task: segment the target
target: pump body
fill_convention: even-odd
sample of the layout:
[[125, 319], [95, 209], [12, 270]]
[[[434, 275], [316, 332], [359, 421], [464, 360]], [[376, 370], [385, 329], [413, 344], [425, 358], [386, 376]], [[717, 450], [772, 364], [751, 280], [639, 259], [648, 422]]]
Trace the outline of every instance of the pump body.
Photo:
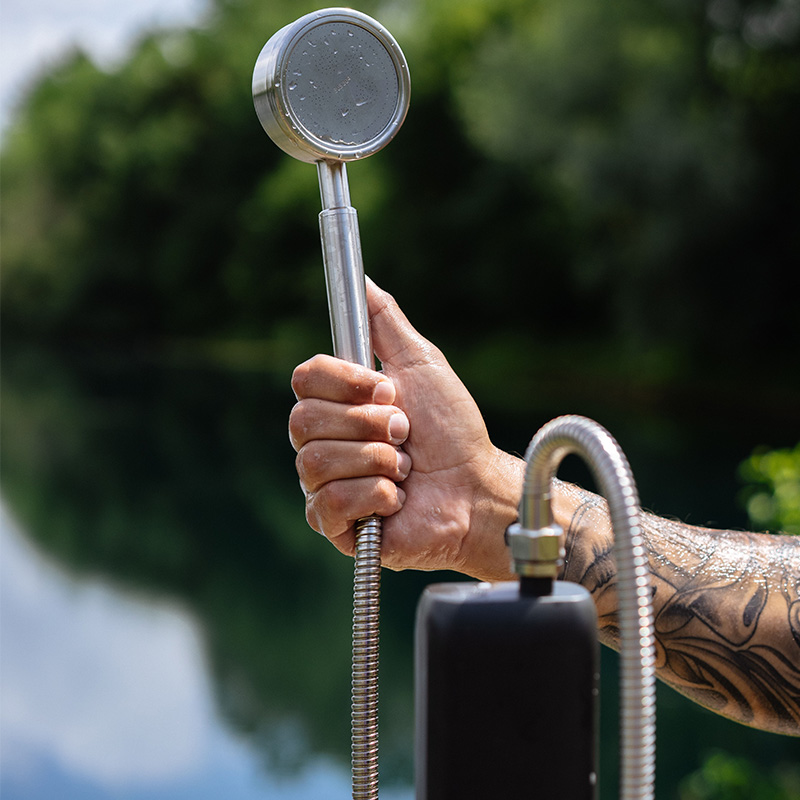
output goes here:
[[523, 581], [497, 584], [475, 583], [438, 584], [427, 588], [418, 605], [416, 641], [416, 800], [439, 800], [501, 797], [505, 800], [536, 797], [564, 800], [592, 800], [596, 795], [596, 736], [598, 668], [597, 619], [594, 603], [584, 587], [566, 582], [554, 582], [548, 594], [533, 593]]

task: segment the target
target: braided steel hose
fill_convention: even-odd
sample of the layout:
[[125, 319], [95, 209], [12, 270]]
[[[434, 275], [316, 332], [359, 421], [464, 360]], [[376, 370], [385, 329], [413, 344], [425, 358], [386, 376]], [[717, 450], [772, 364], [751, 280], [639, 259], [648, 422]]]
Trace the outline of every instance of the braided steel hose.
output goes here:
[[351, 740], [352, 794], [354, 800], [378, 800], [378, 677], [379, 655], [379, 619], [381, 552], [381, 522], [379, 517], [370, 517], [359, 521], [356, 526], [356, 548], [354, 574], [354, 595], [352, 661]]
[[609, 505], [618, 575], [618, 620], [620, 632], [621, 682], [620, 720], [620, 795], [623, 800], [653, 800], [655, 767], [655, 645], [650, 575], [641, 535], [638, 494], [627, 459], [614, 438], [596, 422], [580, 416], [565, 416], [550, 421], [533, 438], [526, 453], [526, 471], [523, 497], [520, 508], [520, 526], [529, 530], [540, 530], [553, 526], [550, 498], [551, 484], [560, 463], [567, 454], [576, 453], [587, 462], [598, 485]]

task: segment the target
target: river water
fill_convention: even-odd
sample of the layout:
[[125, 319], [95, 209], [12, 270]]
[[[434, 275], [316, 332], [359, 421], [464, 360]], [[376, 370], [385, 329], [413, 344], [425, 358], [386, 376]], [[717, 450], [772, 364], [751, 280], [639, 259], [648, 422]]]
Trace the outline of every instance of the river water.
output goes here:
[[[285, 422], [293, 400], [285, 381], [259, 371], [233, 371], [195, 364], [167, 365], [109, 355], [81, 359], [30, 352], [5, 356], [3, 370], [1, 597], [0, 793], [5, 800], [70, 799], [173, 800], [349, 797], [349, 673], [351, 564], [306, 527]], [[606, 412], [603, 422], [619, 438], [631, 461], [645, 506], [699, 523], [745, 526], [737, 500], [736, 464], [758, 443], [787, 447], [793, 439], [775, 440], [777, 421], [755, 418], [732, 433], [730, 421], [675, 414], [572, 407], [563, 411]], [[413, 624], [416, 599], [426, 583], [454, 576], [386, 573], [383, 582], [381, 679], [382, 797], [397, 800], [413, 797]], [[659, 694], [659, 797], [676, 797], [680, 784], [714, 748], [745, 755], [763, 770], [791, 757], [794, 741], [747, 730], [699, 709], [662, 687]], [[615, 796], [615, 656], [604, 654], [601, 733], [601, 797]], [[488, 422], [502, 444], [520, 451], [550, 411], [541, 402], [527, 421], [506, 415]]]

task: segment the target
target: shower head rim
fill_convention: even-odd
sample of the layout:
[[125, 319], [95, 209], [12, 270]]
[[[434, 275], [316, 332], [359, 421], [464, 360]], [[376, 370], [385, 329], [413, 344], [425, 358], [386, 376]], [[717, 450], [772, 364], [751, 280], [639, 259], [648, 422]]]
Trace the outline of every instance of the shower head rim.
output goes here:
[[[262, 49], [255, 66], [252, 87], [255, 109], [262, 126], [274, 143], [294, 158], [311, 163], [322, 161], [355, 161], [376, 153], [392, 140], [405, 119], [410, 99], [410, 75], [406, 59], [399, 45], [386, 27], [368, 15], [350, 8], [336, 7], [308, 13], [275, 33]], [[379, 134], [366, 141], [353, 144], [333, 143], [316, 136], [298, 117], [292, 105], [287, 77], [288, 60], [300, 40], [321, 24], [343, 23], [362, 28], [378, 40], [389, 56], [395, 71], [398, 95], [394, 110]]]

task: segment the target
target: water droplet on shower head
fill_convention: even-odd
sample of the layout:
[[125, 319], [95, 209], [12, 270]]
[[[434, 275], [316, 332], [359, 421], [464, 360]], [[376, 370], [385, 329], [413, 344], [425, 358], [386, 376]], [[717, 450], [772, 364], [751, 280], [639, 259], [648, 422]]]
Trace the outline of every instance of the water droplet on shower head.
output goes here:
[[404, 64], [396, 64], [393, 50], [378, 32], [337, 17], [340, 11], [329, 21], [312, 20], [313, 30], [307, 28], [281, 56], [281, 62], [271, 75], [277, 103], [286, 103], [287, 109], [272, 109], [286, 118], [285, 130], [292, 146], [298, 139], [306, 150], [303, 160], [316, 154], [316, 148], [327, 157], [360, 158], [375, 151], [373, 143], [386, 138], [390, 127], [395, 128], [393, 120], [401, 94], [401, 69], [408, 74]]

